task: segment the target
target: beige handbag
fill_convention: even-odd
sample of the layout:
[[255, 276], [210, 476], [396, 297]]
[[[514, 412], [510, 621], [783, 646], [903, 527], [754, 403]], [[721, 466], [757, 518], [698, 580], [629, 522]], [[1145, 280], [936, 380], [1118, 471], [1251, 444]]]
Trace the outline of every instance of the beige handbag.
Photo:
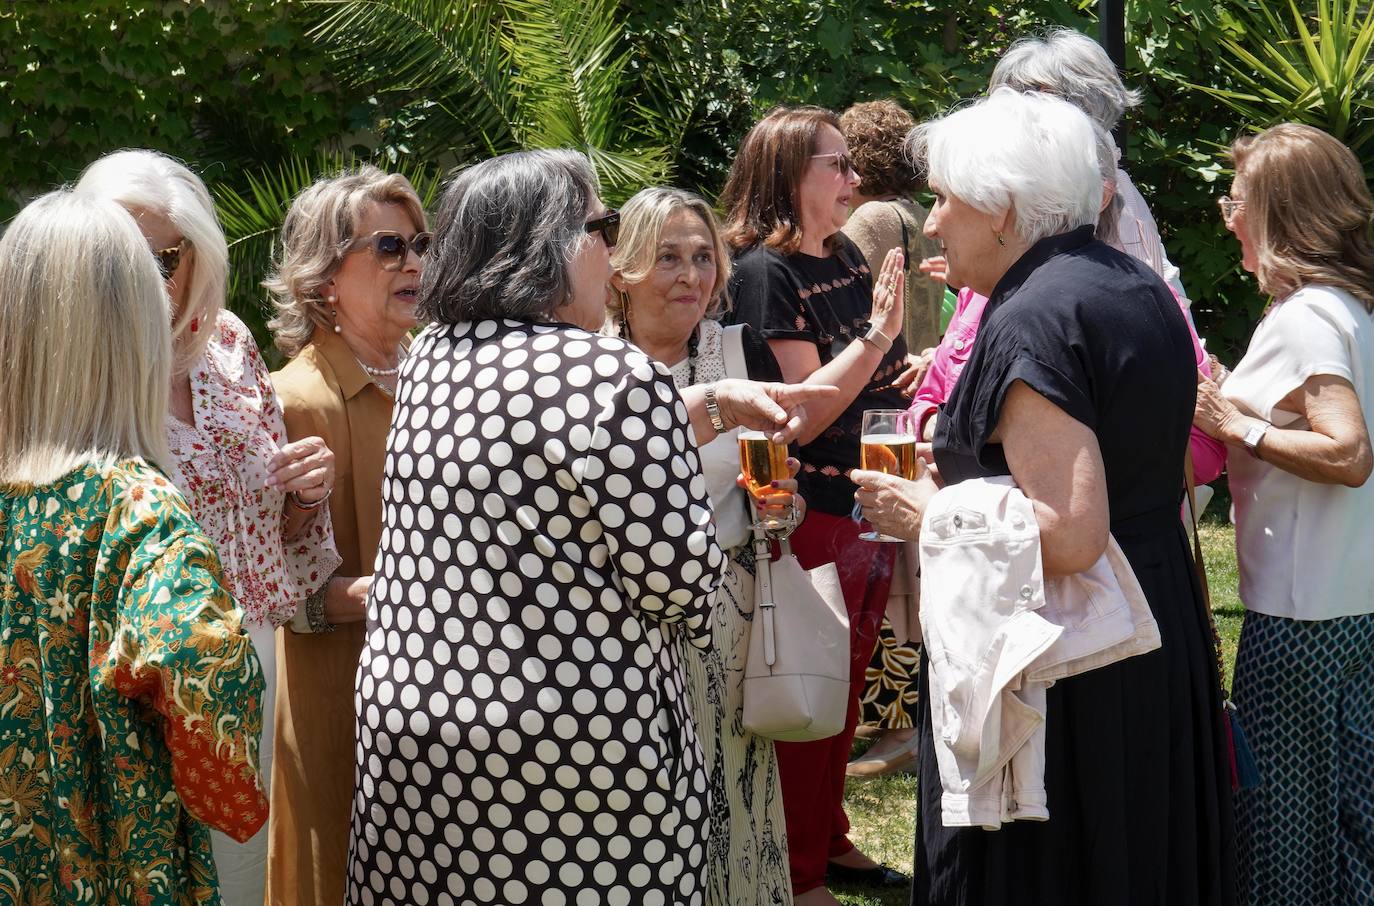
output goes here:
[[755, 528], [756, 594], [743, 687], [743, 721], [747, 731], [779, 741], [800, 742], [827, 738], [843, 731], [849, 702], [850, 630], [835, 563], [825, 564], [809, 571], [803, 570], [786, 540], [780, 541], [780, 557], [770, 562], [771, 542], [761, 529]]

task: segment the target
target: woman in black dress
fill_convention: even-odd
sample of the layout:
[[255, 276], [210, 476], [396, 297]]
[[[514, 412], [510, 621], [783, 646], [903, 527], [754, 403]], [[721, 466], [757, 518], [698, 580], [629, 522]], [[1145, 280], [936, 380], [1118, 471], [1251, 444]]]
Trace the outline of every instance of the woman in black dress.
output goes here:
[[834, 113], [814, 107], [775, 110], [753, 127], [742, 143], [721, 201], [727, 212], [725, 238], [738, 255], [730, 285], [733, 323], [746, 323], [766, 339], [787, 381], [837, 385], [841, 394], [807, 411], [814, 425], [801, 436], [799, 486], [809, 506], [807, 519], [791, 538], [793, 550], [805, 569], [836, 562], [850, 623], [852, 700], [844, 732], [825, 740], [776, 743], [786, 818], [792, 888], [799, 906], [835, 906], [825, 887], [827, 878], [906, 885], [907, 877], [874, 862], [851, 843], [842, 802], [846, 767], [858, 714], [858, 703], [886, 605], [896, 551], [893, 545], [860, 540], [861, 526], [851, 518], [854, 488], [846, 473], [859, 465], [859, 437], [863, 411], [870, 409], [905, 409], [909, 401], [895, 385], [915, 379], [902, 336], [904, 283], [901, 250], [890, 251], [876, 279], [859, 249], [840, 233], [859, 182]]
[[[921, 784], [913, 904], [1051, 904], [1069, 906], [1229, 904], [1234, 902], [1234, 852], [1229, 768], [1210, 633], [1178, 514], [1196, 378], [1187, 325], [1164, 283], [1140, 263], [1092, 238], [1102, 187], [1093, 152], [1094, 132], [1084, 114], [1055, 97], [1003, 90], [949, 117], [918, 128], [911, 138], [913, 157], [924, 161], [936, 202], [925, 232], [943, 243], [951, 279], [989, 297], [975, 349], [938, 423], [933, 454], [943, 482], [1010, 474], [1036, 507], [1045, 574], [1067, 575], [1090, 567], [1105, 549], [1109, 530], [1124, 550], [1146, 594], [1163, 639], [1161, 649], [1056, 683], [1048, 693], [1045, 778], [1050, 816], [1044, 823], [1014, 822], [997, 831], [942, 826], [940, 777], [932, 739], [924, 670], [921, 696]], [[914, 483], [865, 472], [854, 475], [866, 516], [883, 532], [914, 539], [935, 484], [928, 472]]]

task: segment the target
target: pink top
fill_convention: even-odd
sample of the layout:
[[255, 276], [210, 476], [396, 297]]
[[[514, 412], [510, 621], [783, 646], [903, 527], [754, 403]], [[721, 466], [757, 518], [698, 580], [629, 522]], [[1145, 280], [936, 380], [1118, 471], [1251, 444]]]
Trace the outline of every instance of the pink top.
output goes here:
[[172, 482], [181, 491], [206, 536], [217, 546], [227, 587], [243, 611], [245, 624], [281, 625], [291, 619], [303, 599], [322, 585], [340, 564], [326, 504], [315, 510], [295, 538], [283, 538], [285, 494], [280, 490], [266, 487], [267, 464], [286, 438], [281, 408], [266, 368], [248, 328], [234, 315], [226, 311], [220, 313], [206, 350], [190, 371], [194, 426], [168, 415], [168, 439], [172, 462]]
[[[916, 433], [923, 438], [927, 421], [949, 397], [970, 356], [987, 299], [967, 288], [959, 291], [956, 311], [909, 409], [916, 421]], [[1202, 484], [1215, 480], [1221, 473], [1226, 461], [1226, 447], [1194, 426], [1191, 431], [1190, 442], [1196, 482]], [[1187, 323], [1194, 348], [1196, 365], [1207, 377], [1211, 377], [1209, 360], [1190, 321]], [[1183, 309], [1184, 304], [1175, 291], [1175, 298]]]

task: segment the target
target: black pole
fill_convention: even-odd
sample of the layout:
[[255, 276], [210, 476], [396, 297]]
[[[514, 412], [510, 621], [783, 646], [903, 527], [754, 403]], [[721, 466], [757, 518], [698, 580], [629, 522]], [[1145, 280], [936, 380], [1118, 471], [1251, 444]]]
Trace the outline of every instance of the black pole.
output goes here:
[[[1099, 41], [1123, 77], [1125, 72], [1125, 0], [1098, 0], [1099, 22]], [[1128, 125], [1124, 117], [1115, 129], [1115, 138], [1124, 158], [1127, 145]]]

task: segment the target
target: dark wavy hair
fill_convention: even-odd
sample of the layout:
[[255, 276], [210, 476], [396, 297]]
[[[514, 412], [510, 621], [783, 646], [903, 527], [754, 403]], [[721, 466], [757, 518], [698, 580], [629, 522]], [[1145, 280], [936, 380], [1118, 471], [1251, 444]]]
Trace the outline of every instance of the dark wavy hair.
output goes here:
[[419, 318], [445, 324], [491, 319], [546, 320], [554, 309], [568, 303], [571, 293], [568, 268], [587, 235], [584, 225], [591, 199], [596, 196], [596, 178], [587, 157], [571, 150], [542, 150], [507, 153], [461, 170], [445, 189], [436, 218], [433, 244], [424, 269], [417, 301]]
[[861, 180], [859, 191], [864, 195], [874, 197], [893, 195], [907, 197], [914, 194], [920, 185], [920, 177], [904, 150], [905, 137], [915, 125], [914, 117], [900, 105], [893, 100], [879, 100], [852, 105], [840, 115], [840, 127]]
[[[803, 175], [816, 148], [817, 136], [822, 126], [828, 124], [839, 130], [839, 120], [832, 111], [813, 106], [775, 108], [753, 127], [743, 140], [720, 199], [720, 205], [726, 212], [723, 234], [728, 245], [737, 250], [745, 250], [761, 243], [784, 254], [796, 253], [802, 242], [799, 190]], [[828, 246], [833, 237], [824, 237]]]

